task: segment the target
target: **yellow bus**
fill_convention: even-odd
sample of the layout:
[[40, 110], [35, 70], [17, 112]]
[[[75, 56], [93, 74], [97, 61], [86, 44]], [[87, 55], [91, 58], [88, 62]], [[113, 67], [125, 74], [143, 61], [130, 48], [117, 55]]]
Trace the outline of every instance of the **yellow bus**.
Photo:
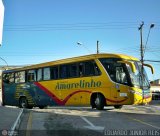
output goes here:
[[[43, 108], [47, 106], [52, 106], [56, 105], [65, 106], [86, 106], [91, 105], [91, 107], [96, 109], [101, 110], [106, 106], [113, 106], [116, 108], [120, 108], [124, 105], [140, 104], [144, 104], [150, 102], [151, 100], [150, 84], [145, 71], [142, 66], [141, 62], [136, 58], [130, 56], [119, 54], [93, 54], [89, 55], [53, 61], [24, 67], [10, 70], [3, 71], [2, 76], [2, 101], [3, 105], [10, 105], [17, 106], [25, 108], [29, 108], [36, 107]], [[151, 68], [153, 74], [153, 68], [148, 64], [143, 64], [143, 65]]]

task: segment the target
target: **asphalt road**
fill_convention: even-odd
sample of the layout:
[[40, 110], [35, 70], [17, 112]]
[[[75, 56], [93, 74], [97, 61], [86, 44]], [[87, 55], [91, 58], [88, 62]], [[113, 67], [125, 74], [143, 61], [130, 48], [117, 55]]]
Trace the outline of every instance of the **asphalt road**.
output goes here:
[[73, 135], [74, 136], [90, 136], [121, 135], [145, 135], [160, 136], [160, 105], [148, 105], [146, 106], [124, 106], [121, 110], [117, 110], [112, 107], [106, 107], [106, 109], [102, 111], [98, 111], [89, 107], [50, 107], [46, 109], [40, 109], [36, 108], [31, 110], [25, 110], [25, 114], [23, 116], [22, 122], [18, 132], [19, 135], [35, 136], [44, 135], [49, 136], [54, 135], [58, 136], [60, 135], [69, 136]]
[[0, 136], [1, 136], [1, 132], [4, 130], [10, 131], [11, 129], [11, 128], [15, 122], [15, 121], [18, 116], [20, 112], [20, 109], [15, 107], [6, 107], [0, 106]]

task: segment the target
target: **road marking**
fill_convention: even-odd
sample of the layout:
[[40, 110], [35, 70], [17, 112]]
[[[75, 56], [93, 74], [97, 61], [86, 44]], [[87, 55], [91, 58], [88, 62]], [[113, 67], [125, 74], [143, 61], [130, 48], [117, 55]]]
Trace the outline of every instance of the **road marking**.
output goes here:
[[26, 136], [30, 136], [32, 134], [30, 134], [32, 127], [32, 115], [33, 117], [32, 112], [31, 110], [30, 112], [28, 121], [27, 126]]
[[84, 117], [80, 116], [80, 117], [92, 127], [96, 127], [92, 124], [94, 123], [92, 123]]
[[148, 123], [141, 120], [129, 117], [128, 118], [130, 119], [138, 122], [142, 124], [150, 126], [157, 129], [160, 129], [160, 127], [156, 126], [153, 125]]
[[18, 127], [21, 121], [21, 116], [23, 112], [23, 109], [20, 110], [22, 111], [20, 111], [18, 116], [16, 120], [11, 128], [11, 132], [10, 136], [14, 135], [14, 131], [16, 128], [17, 127]]
[[83, 126], [86, 128], [93, 130], [100, 131], [104, 131], [104, 127], [100, 126], [96, 126], [84, 117], [82, 116], [80, 116], [82, 120], [83, 120], [88, 124], [90, 125], [88, 126]]

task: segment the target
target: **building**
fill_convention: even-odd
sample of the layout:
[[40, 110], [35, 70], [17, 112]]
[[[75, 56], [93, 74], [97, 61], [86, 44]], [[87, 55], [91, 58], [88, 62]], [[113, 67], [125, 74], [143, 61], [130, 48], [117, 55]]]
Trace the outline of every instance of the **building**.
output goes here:
[[156, 79], [158, 80], [151, 81], [151, 84], [160, 85], [160, 79]]
[[160, 100], [160, 79], [158, 79], [153, 81], [151, 83], [152, 99], [153, 100]]

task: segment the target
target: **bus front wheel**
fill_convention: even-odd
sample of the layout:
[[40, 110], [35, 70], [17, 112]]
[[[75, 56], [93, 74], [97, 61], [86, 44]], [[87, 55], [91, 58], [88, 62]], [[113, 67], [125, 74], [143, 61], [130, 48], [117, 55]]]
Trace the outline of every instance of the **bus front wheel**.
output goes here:
[[28, 108], [28, 102], [26, 98], [27, 97], [21, 97], [19, 101], [19, 104], [20, 108]]
[[122, 107], [122, 105], [114, 105], [114, 108], [117, 109], [121, 109]]
[[94, 100], [95, 105], [96, 109], [101, 110], [103, 110], [105, 105], [105, 100], [103, 95], [99, 94], [97, 94]]

